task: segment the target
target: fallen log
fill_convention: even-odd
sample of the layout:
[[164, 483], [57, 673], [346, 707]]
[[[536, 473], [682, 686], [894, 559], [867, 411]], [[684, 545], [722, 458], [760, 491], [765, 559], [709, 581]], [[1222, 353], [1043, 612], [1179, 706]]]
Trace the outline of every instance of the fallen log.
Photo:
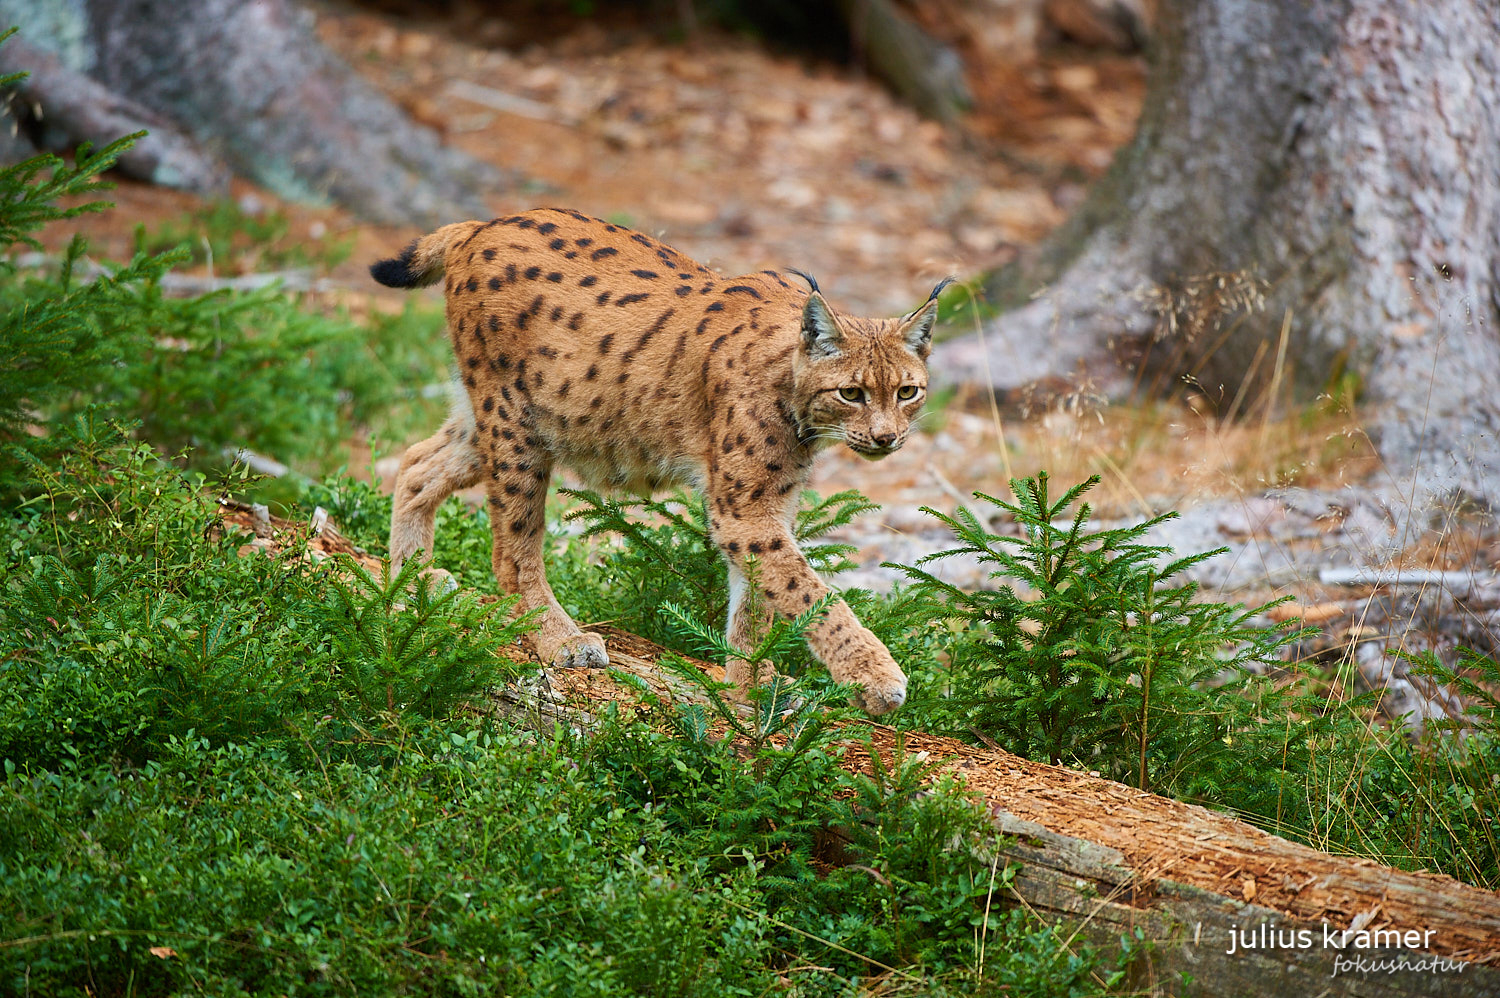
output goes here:
[[[998, 837], [988, 846], [1002, 863], [1019, 864], [1009, 902], [1076, 929], [1107, 951], [1138, 929], [1146, 943], [1131, 972], [1154, 993], [1213, 995], [1479, 996], [1500, 994], [1500, 895], [1440, 875], [1400, 871], [1364, 858], [1328, 854], [1255, 828], [1230, 816], [1065, 768], [918, 732], [902, 732], [880, 724], [856, 721], [845, 749], [842, 763], [853, 772], [873, 773], [870, 754], [878, 751], [890, 770], [899, 751], [947, 761], [931, 778], [954, 775], [985, 803]], [[529, 691], [509, 690], [501, 696], [547, 719], [586, 726], [607, 702], [634, 703], [637, 694], [604, 672], [546, 670]], [[637, 636], [605, 630], [613, 668], [641, 677], [657, 692], [681, 701], [694, 693], [654, 666], [664, 651]]]
[[[1500, 895], [1442, 875], [1398, 870], [1361, 857], [1330, 854], [1285, 839], [1223, 814], [1090, 775], [941, 737], [861, 721], [849, 723], [842, 764], [852, 772], [873, 773], [871, 753], [879, 753], [888, 770], [901, 752], [943, 761], [930, 778], [954, 775], [985, 805], [996, 835], [980, 849], [984, 860], [1017, 866], [1006, 902], [1073, 930], [1111, 952], [1124, 934], [1134, 937], [1133, 984], [1149, 993], [1211, 995], [1435, 996], [1469, 998], [1500, 995]], [[586, 729], [608, 704], [636, 705], [640, 694], [607, 671], [538, 669], [530, 678], [498, 692], [494, 706], [521, 722], [549, 728], [556, 722]], [[664, 700], [684, 701], [697, 695], [695, 688], [656, 666], [665, 650], [635, 635], [604, 627], [613, 671], [633, 675]], [[318, 555], [345, 554], [378, 573], [381, 564], [348, 543], [320, 517], [314, 528], [275, 519], [271, 535], [305, 537]], [[223, 520], [248, 532], [265, 534], [264, 518], [248, 507], [229, 507]], [[723, 676], [714, 666], [699, 663], [713, 677]]]

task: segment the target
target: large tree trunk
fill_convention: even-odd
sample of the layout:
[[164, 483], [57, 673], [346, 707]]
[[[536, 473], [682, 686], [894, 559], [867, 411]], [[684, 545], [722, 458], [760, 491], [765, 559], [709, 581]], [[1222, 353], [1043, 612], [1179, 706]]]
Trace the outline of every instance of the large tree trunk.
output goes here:
[[[465, 217], [489, 217], [487, 199], [503, 187], [501, 172], [446, 146], [434, 131], [416, 123], [317, 42], [308, 12], [285, 0], [67, 0], [38, 4], [31, 0], [0, 0], [0, 19], [20, 25], [23, 42], [52, 52], [58, 61], [47, 101], [101, 87], [166, 119], [249, 178], [292, 200], [334, 200], [372, 221], [430, 225]], [[119, 136], [84, 131], [66, 138], [107, 141]], [[59, 84], [62, 69], [81, 77], [73, 87]]]
[[1492, 0], [1312, 0], [1163, 0], [1159, 7], [1149, 92], [1138, 133], [1077, 215], [1026, 265], [999, 275], [991, 289], [1007, 303], [1028, 302], [989, 324], [987, 357], [977, 338], [942, 345], [934, 361], [940, 375], [1015, 389], [1052, 378], [1079, 379], [1116, 398], [1133, 390], [1143, 363], [1150, 378], [1191, 376], [1210, 400], [1232, 400], [1244, 378], [1268, 378], [1284, 345], [1285, 376], [1307, 398], [1344, 370], [1360, 377], [1371, 431], [1394, 478], [1413, 479], [1428, 498], [1463, 492], [1500, 502], [1500, 62], [1500, 14]]

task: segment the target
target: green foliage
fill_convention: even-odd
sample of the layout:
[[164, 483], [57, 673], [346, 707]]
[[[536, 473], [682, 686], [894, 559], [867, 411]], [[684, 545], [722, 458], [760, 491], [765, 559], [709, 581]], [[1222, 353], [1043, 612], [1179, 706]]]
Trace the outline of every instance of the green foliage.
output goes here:
[[994, 536], [967, 510], [939, 518], [956, 533], [962, 546], [932, 558], [968, 552], [994, 568], [997, 589], [967, 593], [919, 569], [907, 569], [918, 595], [930, 599], [932, 613], [958, 619], [971, 628], [954, 651], [957, 721], [1025, 756], [1085, 765], [1148, 790], [1216, 796], [1203, 773], [1244, 749], [1232, 744], [1236, 733], [1284, 713], [1285, 701], [1249, 667], [1281, 664], [1280, 650], [1301, 635], [1253, 626], [1249, 621], [1259, 610], [1197, 600], [1196, 584], [1169, 581], [1218, 551], [1172, 559], [1170, 549], [1141, 543], [1141, 538], [1167, 515], [1135, 526], [1089, 531], [1087, 503], [1068, 515], [1097, 477], [1052, 500], [1046, 474], [1014, 484], [1016, 504], [980, 496], [1013, 516], [1021, 536]]
[[[0, 263], [0, 466], [0, 494], [17, 489], [19, 451], [50, 460], [59, 442], [36, 430], [88, 408], [138, 424], [137, 435], [172, 453], [191, 447], [194, 462], [219, 467], [243, 447], [292, 463], [331, 467], [340, 446], [358, 427], [383, 427], [404, 435], [407, 409], [433, 407], [413, 398], [413, 370], [430, 370], [444, 345], [439, 336], [412, 336], [412, 327], [427, 317], [415, 310], [374, 321], [367, 330], [344, 319], [305, 312], [275, 288], [245, 293], [225, 291], [185, 298], [164, 295], [158, 280], [184, 253], [142, 254], [91, 279], [79, 280], [86, 245], [75, 237], [53, 269], [21, 273], [9, 262]], [[128, 136], [97, 152], [81, 148], [72, 167], [48, 154], [0, 170], [0, 249], [18, 244], [41, 248], [32, 233], [44, 225], [108, 206], [99, 200], [63, 210], [55, 205], [57, 198], [86, 196], [108, 188], [92, 178], [115, 162], [134, 139]]]
[[[0, 906], [13, 915], [0, 930], [0, 987], [54, 994], [442, 993], [761, 995], [787, 978], [808, 994], [853, 994], [858, 975], [895, 972], [940, 994], [982, 993], [1005, 982], [1038, 994], [1081, 994], [1094, 958], [1065, 955], [1046, 930], [986, 907], [1011, 876], [961, 847], [984, 829], [983, 815], [952, 786], [918, 794], [932, 765], [898, 756], [866, 779], [840, 769], [837, 718], [849, 692], [816, 675], [767, 689], [748, 719], [692, 666], [674, 663], [683, 681], [696, 677], [709, 706], [649, 701], [634, 719], [613, 711], [595, 732], [534, 740], [454, 715], [455, 703], [498, 678], [494, 647], [515, 633], [502, 603], [485, 607], [425, 588], [414, 564], [394, 580], [378, 580], [346, 563], [312, 564], [292, 537], [288, 556], [239, 555], [245, 537], [215, 537], [212, 495], [236, 483], [189, 481], [150, 451], [81, 425], [60, 468], [37, 467], [36, 497], [5, 525], [0, 611], [6, 708], [0, 712]], [[769, 634], [764, 655], [800, 638], [812, 615]], [[976, 929], [998, 955], [987, 978], [972, 968]], [[829, 855], [829, 827], [846, 830], [839, 855]], [[695, 637], [723, 640], [692, 621]]]
[[[692, 648], [682, 643], [677, 626], [662, 611], [663, 593], [670, 593], [677, 608], [698, 620], [724, 620], [728, 607], [727, 572], [721, 555], [710, 538], [705, 499], [680, 493], [667, 500], [609, 498], [587, 490], [564, 490], [560, 493], [579, 504], [565, 514], [566, 521], [583, 523], [582, 538], [617, 537], [619, 542], [601, 546], [599, 563], [565, 561], [551, 579], [561, 601], [581, 619], [606, 620], [672, 649], [691, 654]], [[823, 498], [810, 491], [803, 493], [793, 532], [806, 558], [816, 571], [832, 574], [849, 568], [850, 545], [813, 542], [876, 506], [851, 489]], [[792, 664], [805, 662], [805, 650], [788, 651]]]
[[[723, 632], [696, 618], [676, 604], [667, 602], [661, 607], [698, 651], [728, 663], [740, 659], [760, 681], [749, 693], [750, 703], [744, 706], [725, 699], [733, 684], [712, 682], [695, 667], [674, 656], [665, 660], [667, 667], [696, 688], [715, 714], [720, 725], [745, 743], [760, 776], [834, 738], [829, 723], [837, 709], [848, 702], [852, 691], [820, 676], [791, 679], [773, 672], [776, 664], [801, 648], [808, 631], [838, 598], [831, 592], [794, 619], [775, 621], [754, 649], [742, 650], [731, 644]], [[707, 711], [696, 705], [684, 709], [682, 733], [694, 738], [706, 737], [709, 728]]]
[[148, 233], [143, 225], [136, 228], [136, 252], [149, 255], [180, 247], [195, 264], [207, 264], [217, 272], [242, 273], [254, 271], [315, 268], [329, 270], [348, 259], [354, 248], [353, 237], [307, 241], [292, 239], [290, 220], [280, 211], [246, 212], [236, 200], [222, 199], [190, 212], [176, 222], [164, 223], [157, 231]]
[[[119, 321], [131, 311], [121, 299], [120, 289], [155, 279], [169, 267], [174, 257], [139, 257], [127, 266], [82, 283], [73, 276], [86, 248], [79, 238], [70, 243], [46, 295], [29, 293], [9, 258], [0, 259], [0, 448], [46, 454], [46, 444], [28, 431], [39, 413], [90, 388], [97, 373], [117, 356], [100, 335], [97, 322]], [[92, 178], [112, 165], [134, 140], [134, 135], [117, 141], [96, 152], [82, 146], [72, 167], [53, 155], [40, 155], [0, 170], [0, 251], [23, 245], [39, 251], [42, 246], [32, 234], [47, 224], [106, 208], [105, 202], [87, 201], [65, 209], [56, 205], [57, 199], [85, 197], [110, 188]], [[12, 491], [16, 485], [14, 461], [0, 455], [0, 493]]]
[[1489, 890], [1500, 889], [1500, 845], [1494, 820], [1500, 806], [1500, 733], [1490, 724], [1464, 734], [1431, 729], [1413, 740], [1398, 728], [1340, 732], [1339, 737], [1320, 739], [1302, 777], [1299, 795], [1309, 804], [1293, 833], [1325, 850], [1366, 855], [1401, 868], [1437, 870]]
[[[248, 538], [219, 530], [216, 506], [200, 480], [189, 481], [144, 445], [127, 443], [85, 423], [68, 435], [59, 465], [35, 466], [34, 499], [0, 531], [6, 553], [0, 592], [0, 682], [10, 693], [0, 704], [0, 757], [52, 764], [65, 757], [152, 759], [169, 740], [194, 732], [217, 743], [256, 737], [288, 737], [322, 717], [346, 732], [376, 729], [393, 715], [434, 716], [503, 679], [506, 662], [494, 654], [524, 627], [506, 619], [511, 601], [481, 606], [473, 595], [434, 594], [411, 566], [396, 579], [376, 580], [353, 563], [315, 563], [295, 537], [283, 539], [285, 553], [277, 558], [239, 555]], [[218, 495], [247, 483], [242, 471], [214, 484]]]
[[[949, 654], [949, 669], [924, 673], [900, 723], [980, 737], [1023, 755], [1077, 766], [1160, 793], [1219, 806], [1276, 832], [1330, 849], [1370, 855], [1400, 866], [1435, 868], [1488, 887], [1500, 883], [1500, 851], [1492, 817], [1500, 809], [1495, 684], [1500, 684], [1500, 666], [1469, 652], [1450, 670], [1430, 654], [1418, 657], [1416, 672], [1458, 689], [1477, 704], [1461, 738], [1454, 725], [1437, 725], [1416, 741], [1369, 723], [1374, 694], [1332, 702], [1319, 692], [1316, 672], [1306, 663], [1281, 661], [1282, 649], [1308, 632], [1258, 627], [1251, 620], [1264, 610], [1200, 600], [1195, 585], [1171, 581], [1186, 568], [1218, 552], [1182, 557], [1140, 541], [1160, 518], [1130, 527], [1089, 530], [1089, 507], [1079, 502], [1094, 478], [1053, 499], [1046, 475], [1013, 484], [1015, 504], [979, 496], [1004, 510], [1019, 528], [1018, 536], [993, 535], [967, 510], [942, 519], [957, 534], [961, 550], [992, 566], [997, 589], [966, 593], [917, 568], [905, 569], [915, 586], [889, 603], [884, 613], [929, 643], [936, 637]], [[959, 628], [949, 636], [933, 623], [940, 618]]]
[[504, 675], [495, 653], [498, 647], [527, 627], [534, 615], [501, 624], [516, 601], [514, 595], [484, 606], [474, 594], [454, 589], [435, 591], [431, 578], [420, 574], [421, 562], [411, 561], [396, 576], [377, 579], [356, 562], [345, 558], [339, 567], [348, 575], [329, 575], [328, 614], [322, 628], [331, 640], [338, 687], [364, 716], [375, 717], [383, 710], [403, 709], [431, 717], [446, 715], [463, 695], [490, 687]]
[[[683, 660], [668, 657], [660, 664], [701, 696], [683, 703], [658, 696], [639, 683], [636, 719], [628, 720], [615, 708], [592, 745], [594, 766], [611, 772], [620, 787], [664, 819], [666, 831], [693, 847], [719, 876], [754, 878], [758, 907], [737, 909], [757, 917], [778, 947], [801, 963], [833, 968], [834, 980], [797, 979], [808, 994], [852, 994], [841, 985], [853, 975], [882, 973], [912, 983], [927, 994], [1003, 993], [1007, 985], [1040, 994], [1080, 994], [1097, 961], [1089, 952], [1070, 967], [1056, 939], [1023, 918], [986, 917], [986, 910], [1011, 881], [1015, 871], [990, 865], [970, 847], [986, 833], [983, 811], [953, 783], [929, 781], [940, 762], [912, 759], [899, 741], [890, 763], [876, 753], [872, 776], [851, 775], [837, 761], [852, 735], [836, 722], [847, 715], [848, 690], [814, 675], [791, 681], [781, 676], [756, 691], [748, 708], [723, 698], [726, 689]], [[1029, 958], [985, 977], [974, 966], [976, 936], [992, 933], [988, 943]], [[683, 625], [696, 637], [706, 630], [700, 622]]]
[[213, 746], [189, 737], [140, 770], [65, 765], [53, 772], [14, 770], [0, 791], [0, 897], [8, 914], [0, 945], [0, 988], [58, 995], [93, 993], [344, 994], [732, 995], [762, 993], [770, 983], [765, 931], [730, 903], [753, 908], [754, 894], [741, 877], [709, 877], [691, 854], [657, 848], [666, 838], [660, 816], [633, 805], [607, 777], [579, 765], [567, 746], [454, 726], [404, 731], [383, 746], [395, 763], [380, 768], [345, 762], [307, 768], [294, 753], [260, 743]]
[[1500, 733], [1500, 662], [1467, 648], [1457, 650], [1457, 663], [1449, 667], [1431, 651], [1403, 655], [1411, 664], [1410, 675], [1428, 678], [1462, 698], [1469, 705], [1464, 718], [1444, 719], [1434, 722], [1433, 730], [1461, 731], [1471, 727], [1487, 733]]
[[[378, 557], [386, 554], [393, 504], [391, 496], [371, 483], [341, 473], [319, 481], [308, 482], [297, 497], [301, 505], [310, 509], [321, 506], [328, 512], [342, 534], [357, 546]], [[447, 565], [442, 559], [435, 559], [437, 564]]]
[[1464, 717], [1430, 721], [1419, 737], [1410, 740], [1400, 731], [1363, 730], [1336, 743], [1325, 744], [1306, 791], [1308, 798], [1333, 805], [1310, 816], [1311, 838], [1332, 848], [1356, 851], [1411, 868], [1439, 869], [1467, 882], [1500, 890], [1500, 835], [1494, 822], [1500, 807], [1500, 665], [1494, 659], [1460, 648], [1454, 666], [1445, 665], [1432, 651], [1407, 655], [1411, 676], [1424, 677], [1461, 695], [1471, 706]]

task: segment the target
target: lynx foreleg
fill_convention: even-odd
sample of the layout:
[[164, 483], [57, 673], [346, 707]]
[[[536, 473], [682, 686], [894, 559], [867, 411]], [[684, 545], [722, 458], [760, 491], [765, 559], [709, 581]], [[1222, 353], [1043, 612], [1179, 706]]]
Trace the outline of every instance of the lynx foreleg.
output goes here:
[[[714, 530], [715, 540], [731, 566], [731, 642], [740, 647], [763, 621], [744, 608], [757, 602], [769, 612], [795, 617], [830, 593], [798, 549], [788, 525], [773, 517], [721, 521]], [[906, 678], [882, 642], [859, 622], [841, 599], [833, 604], [807, 634], [809, 647], [837, 681], [863, 686], [856, 703], [869, 714], [881, 715], [900, 706], [906, 699]], [[726, 679], [747, 688], [763, 677], [751, 676], [748, 664], [735, 660], [727, 670]], [[750, 599], [747, 580], [753, 574], [756, 587], [755, 600]], [[757, 563], [753, 573], [746, 572], [748, 560], [753, 557]], [[744, 588], [736, 601], [734, 589], [736, 578]]]

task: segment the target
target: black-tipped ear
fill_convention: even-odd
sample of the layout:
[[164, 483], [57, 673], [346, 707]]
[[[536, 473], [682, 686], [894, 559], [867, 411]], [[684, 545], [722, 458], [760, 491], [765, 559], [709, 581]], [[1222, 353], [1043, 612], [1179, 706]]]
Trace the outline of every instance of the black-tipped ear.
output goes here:
[[931, 347], [931, 338], [938, 312], [939, 304], [935, 295], [909, 319], [903, 335], [907, 348], [924, 360], [928, 357]]
[[943, 290], [955, 281], [955, 277], [949, 276], [941, 280], [932, 290], [927, 301], [931, 302], [938, 299]]
[[842, 354], [842, 334], [827, 304], [818, 291], [814, 290], [808, 297], [803, 310], [801, 328], [803, 350], [810, 358], [819, 359]]

